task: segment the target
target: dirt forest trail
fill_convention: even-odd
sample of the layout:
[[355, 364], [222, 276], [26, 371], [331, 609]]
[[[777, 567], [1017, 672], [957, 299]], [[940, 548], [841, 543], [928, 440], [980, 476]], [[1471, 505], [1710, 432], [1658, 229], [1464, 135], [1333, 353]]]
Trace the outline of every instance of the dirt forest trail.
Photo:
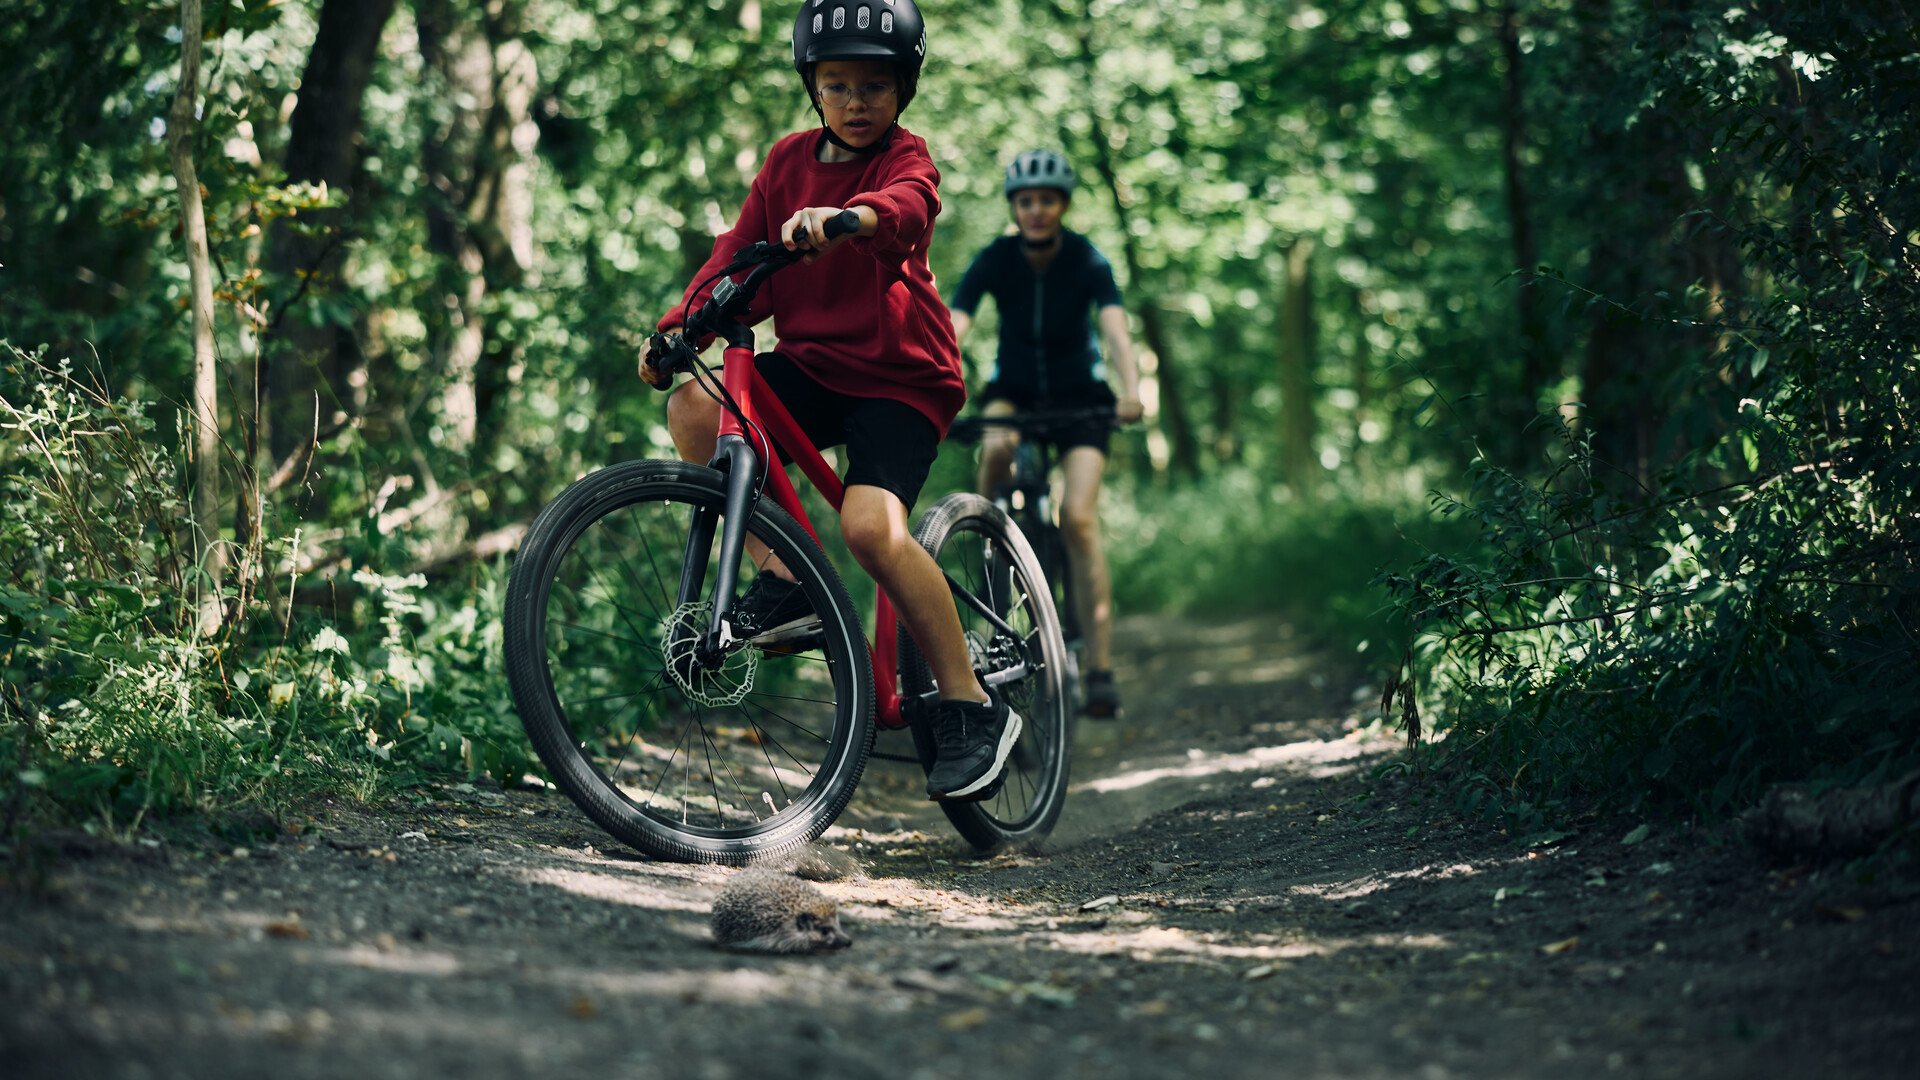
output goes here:
[[[275, 840], [238, 847], [150, 839], [123, 846], [76, 834], [60, 839], [43, 889], [0, 893], [0, 1076], [27, 1078], [562, 1076], [734, 1078], [1159, 1077], [1920, 1076], [1920, 895], [1905, 885], [1858, 886], [1833, 869], [1769, 865], [1743, 847], [1660, 823], [1629, 844], [1631, 822], [1592, 822], [1554, 845], [1528, 848], [1488, 827], [1435, 819], [1403, 778], [1371, 779], [1396, 742], [1366, 733], [1365, 690], [1270, 621], [1209, 622], [1133, 618], [1120, 629], [1123, 720], [1081, 724], [1067, 816], [1046, 850], [975, 858], [919, 792], [917, 767], [879, 760], [827, 842], [855, 857], [862, 872], [821, 886], [839, 902], [855, 947], [826, 957], [764, 958], [713, 951], [705, 912], [730, 870], [650, 862], [617, 847], [555, 793], [454, 786], [425, 803], [319, 806]], [[910, 754], [905, 735], [892, 734], [879, 749]]]

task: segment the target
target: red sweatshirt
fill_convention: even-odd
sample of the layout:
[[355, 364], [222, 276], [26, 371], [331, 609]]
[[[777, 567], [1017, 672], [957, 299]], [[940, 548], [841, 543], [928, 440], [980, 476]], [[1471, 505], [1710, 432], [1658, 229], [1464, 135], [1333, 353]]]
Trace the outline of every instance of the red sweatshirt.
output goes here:
[[[780, 351], [826, 388], [851, 396], [893, 398], [918, 410], [943, 434], [967, 398], [950, 315], [935, 286], [926, 256], [939, 206], [938, 175], [924, 140], [902, 128], [894, 131], [889, 148], [845, 162], [824, 163], [815, 159], [820, 130], [792, 134], [776, 142], [755, 179], [733, 229], [717, 237], [714, 249], [688, 290], [727, 264], [737, 251], [757, 241], [779, 242], [779, 227], [800, 208], [868, 206], [877, 216], [875, 235], [846, 241], [811, 264], [797, 264], [775, 274], [762, 285], [746, 321], [775, 318]], [[683, 309], [678, 305], [659, 322], [662, 329], [680, 323]], [[689, 313], [703, 304], [711, 287], [690, 298]]]

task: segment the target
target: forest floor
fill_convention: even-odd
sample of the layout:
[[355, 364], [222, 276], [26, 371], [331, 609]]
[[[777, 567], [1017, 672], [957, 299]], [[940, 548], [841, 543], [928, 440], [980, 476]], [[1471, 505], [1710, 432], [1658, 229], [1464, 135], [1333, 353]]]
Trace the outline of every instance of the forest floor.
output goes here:
[[[820, 886], [839, 901], [854, 947], [825, 957], [765, 958], [714, 951], [705, 916], [729, 869], [654, 863], [620, 848], [553, 792], [455, 787], [385, 805], [321, 804], [246, 847], [156, 833], [127, 845], [76, 833], [53, 838], [52, 866], [38, 888], [0, 890], [0, 1072], [11, 1078], [588, 1076], [731, 1078], [1160, 1077], [1807, 1077], [1920, 1075], [1920, 886], [1855, 883], [1837, 869], [1770, 864], [1740, 843], [1671, 825], [1602, 820], [1540, 845], [1437, 814], [1405, 776], [1372, 777], [1398, 745], [1367, 733], [1366, 689], [1273, 623], [1127, 619], [1121, 630], [1123, 719], [1079, 725], [1074, 789], [1055, 840], [1043, 851], [975, 858], [919, 792], [916, 767], [879, 760], [827, 842], [855, 857], [861, 873]], [[885, 734], [882, 751], [911, 754], [905, 735]]]

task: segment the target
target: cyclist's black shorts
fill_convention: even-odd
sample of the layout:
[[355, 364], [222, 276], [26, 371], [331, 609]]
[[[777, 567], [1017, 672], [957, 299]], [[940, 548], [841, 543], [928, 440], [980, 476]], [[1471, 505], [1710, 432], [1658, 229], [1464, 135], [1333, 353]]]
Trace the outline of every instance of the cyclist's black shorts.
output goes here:
[[[1095, 409], [1111, 410], [1117, 403], [1117, 397], [1105, 383], [1092, 383], [1072, 394], [1051, 396], [1042, 401], [1023, 388], [1003, 385], [996, 381], [988, 384], [983, 390], [978, 403], [981, 408], [997, 400], [1010, 402], [1017, 411]], [[1081, 423], [1067, 425], [1055, 431], [1049, 439], [1061, 453], [1083, 445], [1099, 450], [1103, 455], [1107, 453], [1113, 428], [1111, 420], [1092, 419]]]
[[[842, 483], [872, 485], [894, 493], [911, 511], [925, 483], [939, 447], [940, 434], [931, 421], [913, 407], [891, 399], [848, 396], [826, 388], [801, 371], [789, 358], [774, 351], [756, 356], [756, 368], [764, 383], [776, 394], [817, 449], [846, 444], [848, 461]], [[791, 459], [782, 451], [783, 464]]]

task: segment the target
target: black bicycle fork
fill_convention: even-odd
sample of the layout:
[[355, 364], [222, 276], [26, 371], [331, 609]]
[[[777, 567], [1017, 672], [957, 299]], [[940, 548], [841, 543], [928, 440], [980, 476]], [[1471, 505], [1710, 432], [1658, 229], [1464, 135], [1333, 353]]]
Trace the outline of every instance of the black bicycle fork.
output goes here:
[[694, 653], [702, 663], [717, 663], [732, 640], [730, 617], [738, 584], [740, 556], [744, 546], [748, 525], [760, 498], [763, 464], [744, 439], [735, 433], [720, 437], [710, 465], [726, 477], [726, 494], [723, 508], [717, 511], [709, 506], [696, 506], [691, 513], [677, 600], [682, 609], [702, 599], [718, 517], [720, 537], [719, 564], [708, 628]]

